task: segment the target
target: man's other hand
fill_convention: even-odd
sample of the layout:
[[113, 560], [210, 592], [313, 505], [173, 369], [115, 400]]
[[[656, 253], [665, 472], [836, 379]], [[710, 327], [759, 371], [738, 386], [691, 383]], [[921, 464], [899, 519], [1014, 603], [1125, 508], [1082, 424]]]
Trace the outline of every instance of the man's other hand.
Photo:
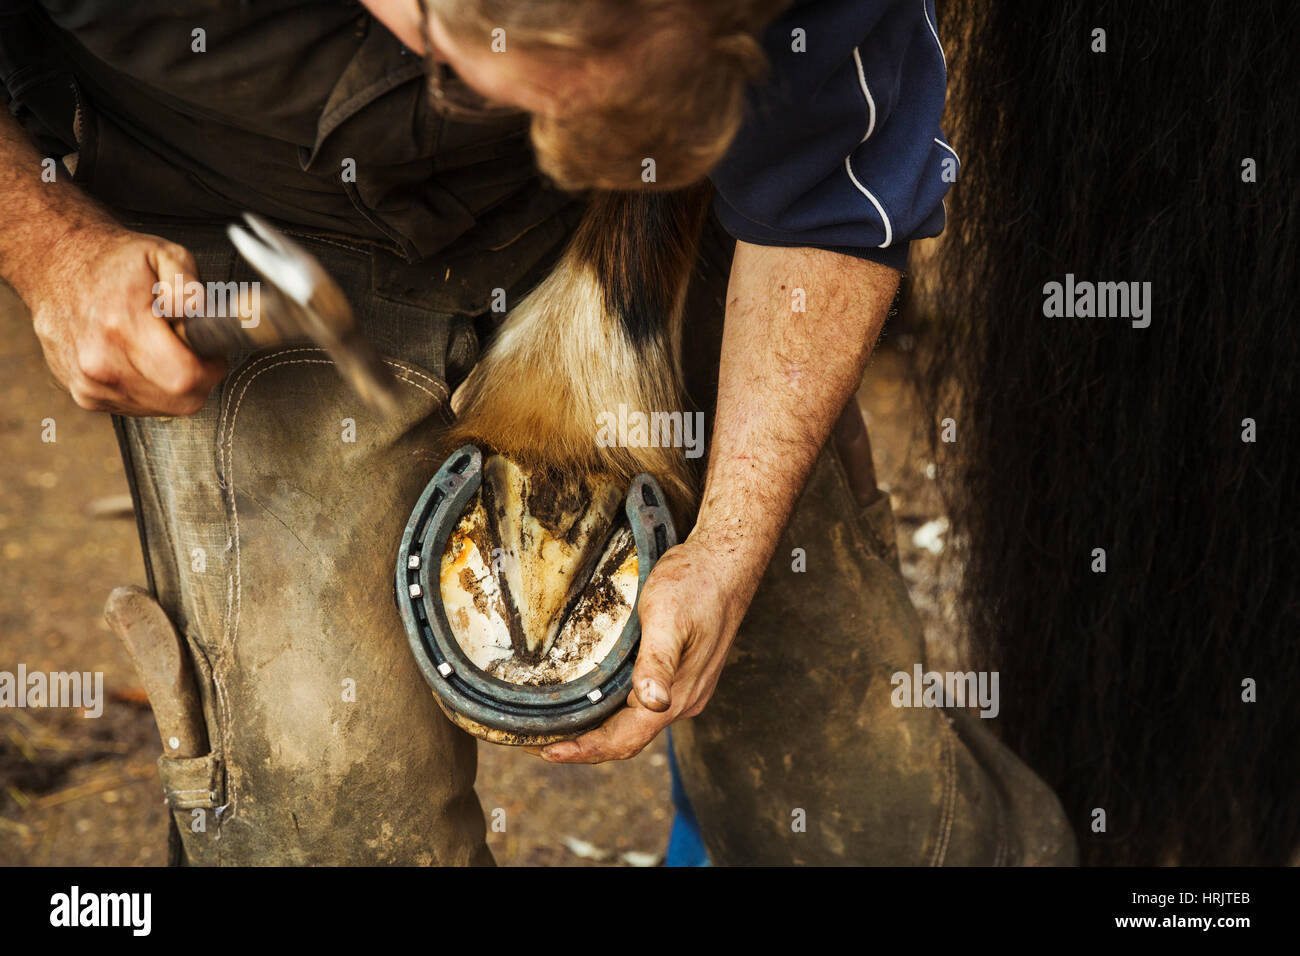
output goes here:
[[654, 568], [641, 592], [638, 608], [643, 632], [627, 705], [595, 729], [574, 740], [557, 743], [534, 751], [550, 762], [591, 763], [634, 757], [673, 721], [699, 714], [712, 696], [743, 615], [757, 583], [749, 574], [726, 567], [704, 538], [695, 535], [666, 552]]

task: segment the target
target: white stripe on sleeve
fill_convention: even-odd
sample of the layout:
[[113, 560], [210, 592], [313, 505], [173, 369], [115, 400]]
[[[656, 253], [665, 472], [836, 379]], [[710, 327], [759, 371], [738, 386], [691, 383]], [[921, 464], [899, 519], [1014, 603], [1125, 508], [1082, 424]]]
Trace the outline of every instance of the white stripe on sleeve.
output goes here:
[[851, 155], [845, 159], [845, 168], [853, 184], [874, 206], [880, 217], [884, 227], [885, 239], [877, 248], [887, 248], [892, 242], [893, 235], [891, 223], [882, 205], [869, 189], [861, 183], [852, 170]]

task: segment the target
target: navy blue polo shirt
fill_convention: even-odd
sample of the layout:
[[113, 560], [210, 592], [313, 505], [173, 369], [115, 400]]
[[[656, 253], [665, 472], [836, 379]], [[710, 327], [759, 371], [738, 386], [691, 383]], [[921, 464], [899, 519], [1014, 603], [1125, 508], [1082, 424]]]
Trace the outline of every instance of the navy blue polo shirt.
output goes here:
[[946, 61], [937, 35], [933, 0], [801, 0], [768, 28], [763, 39], [771, 69], [762, 83], [751, 92], [748, 115], [732, 146], [711, 175], [717, 191], [715, 210], [726, 229], [738, 239], [755, 244], [825, 248], [904, 269], [910, 240], [940, 234], [947, 218], [942, 201], [960, 163], [939, 128], [946, 88]]

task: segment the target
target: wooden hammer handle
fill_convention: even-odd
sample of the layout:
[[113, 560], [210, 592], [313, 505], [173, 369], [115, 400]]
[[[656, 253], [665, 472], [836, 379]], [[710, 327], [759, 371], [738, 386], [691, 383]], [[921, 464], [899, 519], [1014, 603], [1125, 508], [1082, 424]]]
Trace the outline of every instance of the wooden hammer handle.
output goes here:
[[177, 334], [196, 355], [205, 358], [221, 358], [230, 356], [250, 343], [250, 337], [246, 335], [239, 318], [225, 317], [197, 316], [173, 321], [173, 327]]

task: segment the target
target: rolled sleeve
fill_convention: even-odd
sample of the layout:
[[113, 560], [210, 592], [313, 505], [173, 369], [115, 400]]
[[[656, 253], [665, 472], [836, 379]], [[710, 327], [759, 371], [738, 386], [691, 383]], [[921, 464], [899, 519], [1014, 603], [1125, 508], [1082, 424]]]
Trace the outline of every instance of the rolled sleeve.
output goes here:
[[764, 83], [752, 91], [747, 118], [726, 156], [713, 172], [716, 211], [724, 227], [738, 239], [761, 245], [806, 246], [829, 249], [904, 269], [910, 240], [940, 234], [946, 221], [943, 198], [956, 177], [959, 161], [943, 135], [940, 124], [946, 85], [946, 64], [935, 26], [934, 0], [809, 0], [791, 7], [763, 36], [772, 69]]

